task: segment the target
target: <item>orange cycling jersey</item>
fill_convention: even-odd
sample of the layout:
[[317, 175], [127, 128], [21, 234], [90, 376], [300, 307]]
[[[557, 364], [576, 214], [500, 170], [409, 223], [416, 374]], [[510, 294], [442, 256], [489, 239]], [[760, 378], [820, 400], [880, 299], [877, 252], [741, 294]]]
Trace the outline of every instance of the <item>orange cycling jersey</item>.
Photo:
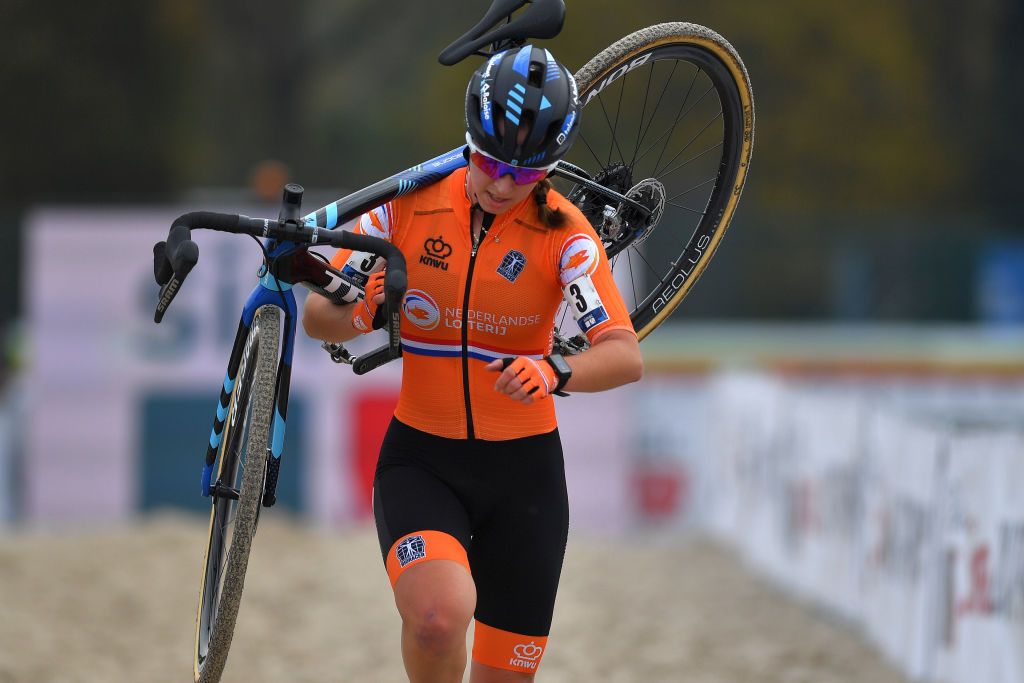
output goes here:
[[[505, 440], [549, 432], [556, 428], [554, 402], [546, 399], [526, 405], [494, 390], [497, 373], [484, 368], [493, 359], [523, 355], [539, 360], [552, 351], [554, 318], [564, 296], [581, 329], [592, 343], [610, 330], [633, 330], [628, 311], [614, 282], [603, 247], [583, 214], [554, 190], [549, 192], [548, 205], [565, 213], [570, 220], [561, 228], [542, 227], [532, 196], [498, 217], [474, 250], [470, 224], [470, 204], [465, 191], [466, 169], [459, 169], [437, 184], [398, 198], [361, 217], [355, 231], [389, 240], [402, 251], [407, 261], [409, 282], [400, 328], [404, 362], [402, 385], [395, 415], [402, 423], [444, 438]], [[384, 265], [371, 255], [341, 249], [332, 260], [332, 265], [360, 282]]]

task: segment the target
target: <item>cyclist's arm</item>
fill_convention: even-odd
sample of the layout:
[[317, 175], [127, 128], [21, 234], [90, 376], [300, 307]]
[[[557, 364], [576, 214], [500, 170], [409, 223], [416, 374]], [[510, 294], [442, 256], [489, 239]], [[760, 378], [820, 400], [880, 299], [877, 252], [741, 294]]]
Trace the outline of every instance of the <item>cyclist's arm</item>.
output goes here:
[[[305, 303], [302, 319], [303, 328], [310, 337], [331, 342], [344, 342], [356, 337], [362, 332], [352, 324], [354, 306], [363, 306], [363, 301], [337, 306], [321, 295], [311, 292]], [[370, 254], [343, 249], [335, 254], [331, 261], [332, 265], [362, 286], [366, 283], [369, 275], [385, 267], [382, 259]], [[392, 238], [392, 228], [396, 221], [396, 202], [389, 202], [361, 216], [354, 230], [358, 234], [364, 234], [388, 240]], [[378, 295], [373, 299], [379, 306], [383, 301], [383, 295]]]
[[[565, 359], [572, 370], [572, 375], [562, 389], [569, 392], [596, 392], [611, 389], [640, 379], [644, 370], [637, 338], [632, 330], [614, 329], [603, 334], [584, 352]], [[532, 380], [525, 380], [513, 364], [503, 370], [503, 363], [501, 358], [486, 365], [487, 370], [501, 373], [495, 383], [495, 390], [505, 394], [514, 400], [529, 404], [534, 400], [523, 384], [530, 386]], [[547, 385], [551, 380], [541, 380]]]
[[563, 242], [558, 251], [559, 280], [565, 299], [579, 326], [591, 345], [587, 351], [566, 359], [574, 372], [564, 388], [566, 391], [587, 392], [601, 391], [639, 380], [644, 372], [637, 338], [630, 321], [628, 310], [614, 281], [604, 250], [589, 224], [583, 224]]
[[599, 392], [640, 380], [643, 373], [643, 363], [636, 335], [631, 330], [615, 329], [601, 335], [593, 345], [583, 352], [565, 359], [574, 372], [562, 390], [568, 392]]
[[[321, 295], [311, 292], [307, 298], [303, 309], [302, 320], [303, 328], [309, 336], [320, 340], [332, 342], [342, 342], [350, 340], [362, 334], [352, 325], [352, 315], [354, 306], [363, 306], [362, 300], [349, 304], [337, 305]], [[383, 301], [383, 295], [379, 295], [378, 305]]]

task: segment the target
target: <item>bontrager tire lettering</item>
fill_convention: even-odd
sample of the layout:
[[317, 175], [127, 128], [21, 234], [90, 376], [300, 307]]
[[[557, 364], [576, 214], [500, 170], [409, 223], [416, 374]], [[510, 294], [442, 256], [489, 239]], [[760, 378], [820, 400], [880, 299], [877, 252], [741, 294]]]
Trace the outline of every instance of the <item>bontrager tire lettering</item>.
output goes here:
[[[232, 393], [230, 418], [226, 420], [219, 459], [218, 479], [225, 473], [224, 468], [236, 465], [231, 459], [232, 434], [228, 432], [241, 426], [235, 416], [240, 413], [243, 425], [248, 410], [248, 431], [245, 444], [238, 444], [246, 453], [241, 489], [235, 512], [234, 527], [225, 562], [220, 570], [223, 580], [219, 595], [208, 596], [206, 591], [218, 589], [207, 584], [210, 576], [211, 549], [217, 516], [216, 508], [211, 512], [210, 535], [204, 566], [196, 624], [194, 679], [197, 683], [215, 683], [219, 681], [225, 665], [237, 617], [252, 540], [256, 530], [267, 467], [268, 440], [272, 419], [280, 339], [280, 310], [273, 306], [262, 306], [256, 313], [246, 345], [246, 355]], [[204, 634], [204, 603], [209, 610], [211, 596], [215, 602], [216, 617], [209, 626], [209, 634]], [[242, 373], [251, 362], [250, 354], [255, 347], [257, 356], [251, 382], [247, 384]], [[204, 639], [207, 645], [203, 654]]]

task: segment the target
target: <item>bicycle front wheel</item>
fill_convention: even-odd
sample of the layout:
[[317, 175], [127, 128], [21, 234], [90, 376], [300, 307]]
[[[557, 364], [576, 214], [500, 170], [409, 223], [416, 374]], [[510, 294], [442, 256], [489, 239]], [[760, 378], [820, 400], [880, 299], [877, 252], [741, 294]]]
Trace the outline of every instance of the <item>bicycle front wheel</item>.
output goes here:
[[[596, 192], [579, 186], [571, 187], [565, 193], [586, 215], [601, 237], [639, 339], [643, 339], [671, 314], [707, 267], [734, 213], [745, 181], [751, 155], [754, 130], [753, 96], [747, 72], [736, 50], [720, 35], [702, 26], [688, 23], [667, 23], [648, 27], [622, 38], [589, 61], [576, 75], [582, 109], [580, 135], [566, 160], [604, 186], [637, 201], [651, 211], [649, 218]], [[558, 314], [559, 336], [569, 337], [571, 318]]]
[[257, 311], [247, 339], [224, 425], [219, 453], [216, 480], [213, 486], [209, 536], [201, 584], [196, 626], [194, 675], [196, 683], [216, 683], [220, 679], [231, 643], [252, 542], [256, 529], [265, 481], [280, 341], [280, 310], [272, 306], [264, 306]]

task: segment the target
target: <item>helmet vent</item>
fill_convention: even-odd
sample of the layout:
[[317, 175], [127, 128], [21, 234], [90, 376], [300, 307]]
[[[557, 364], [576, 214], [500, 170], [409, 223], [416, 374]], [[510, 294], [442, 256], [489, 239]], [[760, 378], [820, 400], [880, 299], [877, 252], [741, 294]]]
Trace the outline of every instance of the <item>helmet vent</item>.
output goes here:
[[495, 101], [494, 108], [494, 124], [495, 138], [498, 140], [499, 144], [504, 144], [504, 140], [507, 123], [506, 120], [504, 107]]
[[545, 68], [544, 64], [537, 62], [531, 62], [529, 66], [527, 81], [529, 86], [540, 88], [543, 87]]

